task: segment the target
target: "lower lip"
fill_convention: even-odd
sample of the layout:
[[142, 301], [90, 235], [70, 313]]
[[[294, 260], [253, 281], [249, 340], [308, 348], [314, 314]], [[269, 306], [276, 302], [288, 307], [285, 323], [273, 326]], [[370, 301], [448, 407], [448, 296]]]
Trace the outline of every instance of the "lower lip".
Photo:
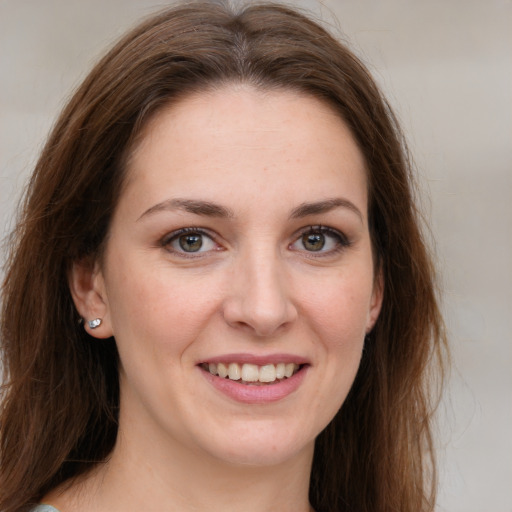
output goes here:
[[293, 376], [272, 384], [256, 385], [246, 384], [226, 378], [215, 376], [202, 368], [198, 367], [208, 382], [223, 394], [236, 401], [248, 404], [261, 404], [275, 402], [284, 399], [298, 389], [302, 382], [306, 374], [309, 367], [305, 364]]

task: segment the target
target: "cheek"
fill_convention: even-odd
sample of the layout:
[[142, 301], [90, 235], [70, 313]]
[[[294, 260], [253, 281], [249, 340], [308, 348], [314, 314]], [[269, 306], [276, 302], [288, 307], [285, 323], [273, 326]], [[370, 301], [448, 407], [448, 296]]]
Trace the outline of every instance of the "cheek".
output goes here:
[[313, 289], [310, 288], [302, 303], [307, 311], [304, 316], [313, 324], [316, 331], [320, 331], [325, 342], [336, 345], [349, 345], [353, 343], [360, 344], [365, 335], [371, 301], [372, 281], [367, 275], [360, 276], [352, 275], [327, 280]]
[[108, 285], [109, 293], [109, 306], [113, 331], [119, 345], [129, 345], [139, 352], [142, 347], [146, 352], [151, 347], [156, 357], [161, 357], [165, 351], [176, 355], [176, 351], [183, 351], [195, 338], [215, 311], [218, 302], [217, 283], [208, 283], [202, 282], [200, 287], [188, 278], [179, 275], [160, 265], [151, 266], [145, 265], [136, 265], [132, 262], [123, 262], [117, 259], [118, 265], [112, 269]]
[[308, 331], [314, 335], [316, 360], [321, 371], [315, 393], [315, 408], [312, 413], [322, 427], [326, 426], [336, 414], [344, 402], [352, 386], [359, 368], [363, 349], [369, 302], [368, 288], [359, 281], [357, 287], [351, 279], [331, 281], [315, 292], [310, 294], [307, 305], [308, 311], [304, 316], [309, 322]]

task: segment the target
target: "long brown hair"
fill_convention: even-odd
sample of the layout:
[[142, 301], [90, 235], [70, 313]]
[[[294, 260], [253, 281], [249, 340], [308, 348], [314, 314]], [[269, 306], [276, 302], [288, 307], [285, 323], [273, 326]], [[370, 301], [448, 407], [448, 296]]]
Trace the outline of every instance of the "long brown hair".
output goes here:
[[119, 403], [118, 358], [114, 339], [100, 342], [86, 335], [70, 296], [67, 275], [73, 261], [99, 255], [123, 184], [126, 157], [148, 119], [164, 106], [191, 92], [238, 81], [262, 88], [295, 90], [317, 97], [335, 109], [350, 128], [366, 160], [368, 172], [370, 228], [376, 262], [385, 280], [385, 294], [380, 316], [366, 344], [360, 368], [350, 394], [336, 416], [316, 440], [309, 500], [318, 511], [391, 512], [432, 511], [435, 494], [435, 468], [430, 425], [435, 396], [431, 392], [434, 377], [440, 373], [445, 337], [436, 297], [434, 273], [421, 230], [408, 158], [396, 120], [364, 66], [346, 47], [303, 14], [278, 4], [252, 4], [232, 10], [221, 2], [186, 2], [155, 15], [128, 33], [93, 69], [60, 115], [32, 175], [13, 236], [3, 286], [1, 331], [5, 382], [0, 420], [0, 511], [21, 512], [65, 480], [82, 474], [107, 457], [115, 444]]

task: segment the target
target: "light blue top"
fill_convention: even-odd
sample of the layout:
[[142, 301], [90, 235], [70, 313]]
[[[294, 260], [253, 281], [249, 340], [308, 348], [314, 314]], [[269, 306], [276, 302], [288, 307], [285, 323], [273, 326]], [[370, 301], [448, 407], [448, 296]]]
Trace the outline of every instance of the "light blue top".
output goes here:
[[43, 504], [39, 504], [41, 505], [38, 505], [29, 512], [59, 512], [57, 509], [49, 505]]

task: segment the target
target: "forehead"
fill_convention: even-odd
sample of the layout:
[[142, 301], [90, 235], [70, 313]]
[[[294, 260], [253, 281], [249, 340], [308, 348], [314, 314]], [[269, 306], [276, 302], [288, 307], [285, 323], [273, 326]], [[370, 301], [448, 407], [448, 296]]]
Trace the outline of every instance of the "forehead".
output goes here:
[[359, 200], [366, 204], [366, 179], [365, 162], [350, 131], [339, 115], [327, 104], [311, 96], [287, 90], [264, 91], [243, 84], [193, 94], [159, 111], [145, 127], [129, 161], [127, 183], [154, 195], [155, 201], [180, 188], [180, 194], [207, 194], [229, 189], [238, 197], [244, 194], [253, 195], [268, 187], [297, 196], [294, 200], [301, 201], [306, 188], [313, 194], [330, 196], [329, 189], [336, 185], [360, 196]]

